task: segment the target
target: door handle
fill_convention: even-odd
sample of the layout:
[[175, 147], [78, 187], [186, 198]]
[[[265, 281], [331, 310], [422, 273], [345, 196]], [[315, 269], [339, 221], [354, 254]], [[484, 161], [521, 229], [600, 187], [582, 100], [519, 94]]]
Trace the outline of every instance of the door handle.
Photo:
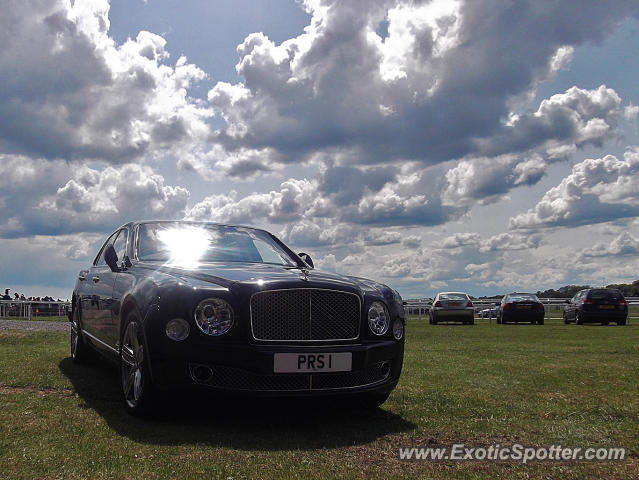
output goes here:
[[99, 281], [99, 276], [93, 276], [92, 279], [94, 283], [98, 283]]
[[86, 280], [86, 276], [82, 273], [78, 275], [78, 279], [81, 281], [85, 281]]

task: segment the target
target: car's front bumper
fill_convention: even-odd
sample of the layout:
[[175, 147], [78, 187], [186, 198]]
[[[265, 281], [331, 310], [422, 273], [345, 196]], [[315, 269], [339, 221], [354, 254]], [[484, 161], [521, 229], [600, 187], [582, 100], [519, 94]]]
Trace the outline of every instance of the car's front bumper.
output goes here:
[[[151, 365], [154, 384], [162, 388], [179, 387], [196, 388], [238, 394], [289, 396], [309, 396], [357, 393], [369, 391], [391, 391], [395, 386], [400, 376], [403, 360], [403, 342], [385, 340], [380, 342], [331, 345], [273, 345], [242, 343], [217, 344], [213, 347], [201, 345], [181, 345], [176, 341], [168, 348], [156, 347], [151, 356]], [[352, 356], [352, 370], [347, 372], [274, 373], [274, 353], [335, 353], [350, 352]]]

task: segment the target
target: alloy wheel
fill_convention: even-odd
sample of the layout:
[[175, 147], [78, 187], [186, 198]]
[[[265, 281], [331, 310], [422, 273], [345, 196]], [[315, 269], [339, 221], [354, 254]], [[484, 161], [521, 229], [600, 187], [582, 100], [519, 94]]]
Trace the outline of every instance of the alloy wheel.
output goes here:
[[120, 358], [121, 358], [121, 375], [122, 387], [125, 400], [129, 408], [134, 409], [141, 403], [143, 396], [145, 383], [144, 366], [145, 357], [144, 352], [144, 347], [139, 326], [136, 321], [130, 321], [127, 326], [123, 336]]

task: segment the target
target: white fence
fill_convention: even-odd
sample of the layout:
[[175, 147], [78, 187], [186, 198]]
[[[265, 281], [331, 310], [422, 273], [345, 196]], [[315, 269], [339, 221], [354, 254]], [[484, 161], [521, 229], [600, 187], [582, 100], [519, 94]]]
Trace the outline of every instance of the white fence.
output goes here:
[[0, 300], [0, 317], [16, 317], [32, 319], [34, 317], [59, 317], [66, 316], [71, 304], [68, 302], [25, 300]]

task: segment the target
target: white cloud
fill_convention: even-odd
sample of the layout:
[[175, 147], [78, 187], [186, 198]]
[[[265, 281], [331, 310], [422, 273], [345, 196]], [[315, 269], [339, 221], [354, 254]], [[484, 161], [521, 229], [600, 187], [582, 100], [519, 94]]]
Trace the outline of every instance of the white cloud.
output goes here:
[[522, 234], [506, 232], [494, 236], [485, 241], [481, 242], [480, 252], [502, 251], [511, 250], [520, 250], [535, 249], [539, 244], [541, 239], [541, 235]]
[[83, 231], [101, 231], [132, 220], [148, 218], [161, 218], [170, 219], [183, 217], [190, 192], [183, 187], [166, 185], [163, 177], [153, 172], [150, 168], [133, 164], [116, 167], [108, 167], [100, 171], [84, 166], [74, 168], [73, 177], [50, 194], [37, 195], [41, 182], [50, 189], [51, 185], [48, 179], [32, 178], [30, 183], [24, 186], [26, 191], [36, 195], [28, 211], [23, 211], [20, 216], [10, 217], [4, 225], [0, 225], [0, 233], [4, 236], [13, 236], [39, 234], [56, 234]]
[[[467, 156], [492, 156], [534, 150], [550, 158], [563, 157], [583, 144], [598, 143], [612, 134], [621, 111], [617, 94], [604, 86], [592, 91], [574, 88], [545, 100], [536, 112], [520, 113], [505, 125], [512, 98], [532, 93], [541, 80], [548, 79], [569, 63], [576, 45], [602, 37], [620, 20], [638, 11], [634, 3], [621, 1], [603, 11], [598, 3], [588, 2], [580, 6], [580, 22], [575, 22], [573, 7], [563, 4], [522, 4], [517, 15], [488, 0], [471, 2], [449, 1], [413, 2], [401, 1], [315, 2], [304, 2], [313, 19], [303, 34], [277, 45], [263, 33], [250, 34], [238, 48], [237, 72], [244, 78], [240, 84], [218, 83], [209, 92], [208, 99], [227, 124], [213, 135], [226, 153], [221, 161], [228, 172], [248, 151], [270, 150], [254, 168], [267, 169], [283, 163], [304, 162], [321, 152], [335, 156], [343, 154], [352, 163], [363, 165], [379, 162], [415, 160], [431, 164]], [[385, 33], [377, 33], [380, 23], [385, 25]], [[205, 168], [214, 168], [215, 160]], [[235, 151], [244, 153], [234, 158]]]
[[630, 255], [635, 256], [639, 253], [639, 239], [627, 231], [620, 234], [609, 243], [598, 243], [591, 247], [582, 250], [581, 255], [586, 258], [591, 257], [596, 257], [626, 256]]
[[547, 191], [535, 207], [510, 219], [510, 228], [533, 228], [547, 226], [565, 226], [603, 222], [621, 218], [639, 215], [639, 191], [635, 188], [639, 175], [639, 148], [626, 152], [621, 160], [611, 154], [599, 159], [587, 159], [575, 165], [571, 173], [556, 186]]
[[50, 1], [29, 0], [11, 4], [0, 19], [0, 40], [3, 45], [0, 55], [0, 69], [3, 73], [3, 88], [0, 94], [0, 140], [7, 149], [14, 149], [47, 158], [93, 158], [121, 163], [170, 151], [188, 150], [192, 141], [200, 140], [209, 133], [205, 121], [213, 112], [188, 98], [187, 88], [205, 77], [204, 72], [180, 56], [173, 67], [164, 63], [168, 58], [164, 38], [144, 30], [118, 47], [108, 35], [109, 23], [109, 4], [107, 0]]
[[442, 248], [448, 249], [460, 247], [473, 246], [477, 246], [480, 242], [480, 235], [475, 233], [458, 233], [451, 236], [444, 238], [441, 242]]

